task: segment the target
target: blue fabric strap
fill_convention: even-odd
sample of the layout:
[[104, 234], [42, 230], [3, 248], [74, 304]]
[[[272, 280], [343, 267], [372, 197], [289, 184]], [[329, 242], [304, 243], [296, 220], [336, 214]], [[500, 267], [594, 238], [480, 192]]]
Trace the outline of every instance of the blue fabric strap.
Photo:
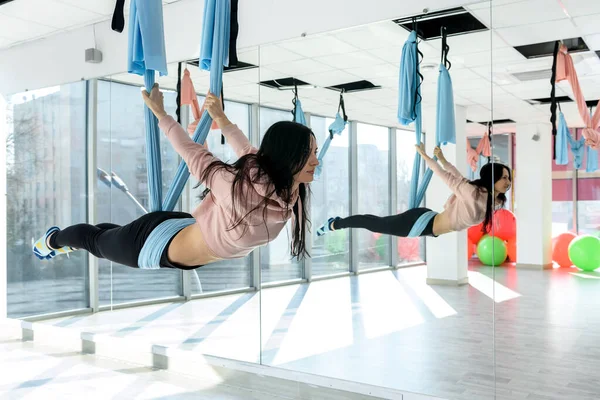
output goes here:
[[[223, 73], [223, 66], [227, 65], [228, 59], [230, 27], [230, 0], [205, 0], [202, 42], [200, 56], [200, 69], [210, 70], [210, 93], [221, 93]], [[173, 210], [190, 175], [187, 165], [181, 162], [175, 175], [174, 180], [165, 198], [162, 208], [167, 211]], [[209, 132], [212, 120], [208, 112], [204, 112], [193, 135], [193, 140], [197, 143], [203, 144]]]
[[598, 168], [598, 152], [585, 144], [585, 138], [583, 137], [577, 140], [574, 139], [569, 131], [566, 121], [562, 112], [560, 112], [558, 118], [558, 129], [556, 141], [556, 159], [555, 161], [557, 165], [567, 165], [569, 160], [567, 149], [567, 143], [570, 148], [573, 155], [573, 165], [575, 169], [580, 169], [583, 164], [584, 154], [586, 157], [586, 172], [595, 172]]
[[567, 145], [571, 136], [568, 129], [564, 116], [560, 111], [559, 116], [558, 131], [556, 139], [555, 149], [556, 155], [556, 165], [568, 165], [568, 152]]
[[196, 222], [195, 218], [175, 218], [166, 220], [153, 229], [144, 244], [138, 258], [138, 265], [140, 269], [159, 269], [162, 255], [170, 240], [179, 232], [186, 227], [191, 225]]
[[[419, 78], [418, 75], [419, 69], [417, 47], [417, 36], [415, 31], [412, 31], [409, 36], [403, 47], [399, 76], [398, 120], [403, 125], [407, 125], [415, 121], [415, 138], [417, 144], [421, 142], [422, 134], [422, 123]], [[412, 172], [410, 194], [410, 208], [416, 208], [420, 203], [417, 198], [417, 192], [420, 173], [421, 156], [416, 154], [414, 160]]]
[[[412, 31], [403, 47], [399, 80], [398, 121], [405, 126], [415, 121], [415, 134], [416, 144], [420, 144], [422, 140], [422, 121], [421, 98], [419, 80], [419, 69], [416, 32]], [[449, 73], [445, 65], [441, 64], [439, 70], [436, 127], [436, 146], [449, 143], [456, 143], [456, 133], [452, 81]], [[409, 204], [410, 208], [418, 207], [423, 200], [433, 173], [430, 169], [426, 170], [420, 182], [420, 174], [421, 156], [416, 153], [412, 172]]]
[[438, 213], [434, 211], [427, 211], [420, 216], [415, 223], [409, 232], [408, 237], [419, 237], [423, 232], [429, 223]]
[[[167, 69], [164, 34], [162, 4], [160, 0], [131, 0], [130, 9], [128, 39], [128, 72], [144, 76], [145, 87], [149, 93], [155, 82], [155, 71], [159, 72], [161, 76], [167, 75]], [[144, 113], [146, 132], [146, 156], [150, 211], [160, 210], [162, 197], [162, 170], [160, 154], [160, 139], [157, 119], [146, 105]]]
[[[454, 108], [452, 80], [446, 67], [442, 64], [440, 67], [440, 72], [438, 82], [436, 126], [436, 146], [444, 145], [449, 143], [456, 144], [456, 128]], [[433, 173], [431, 169], [427, 168], [418, 187], [414, 208], [417, 207], [423, 200], [427, 189], [432, 177]], [[437, 157], [434, 156], [434, 160], [437, 161]]]
[[294, 121], [303, 125], [308, 126], [307, 123], [304, 112], [303, 111], [300, 99], [296, 98], [295, 100], [294, 117]]
[[334, 121], [328, 128], [329, 134], [322, 147], [319, 153], [318, 158], [319, 164], [315, 170], [315, 174], [318, 178], [322, 172], [323, 164], [323, 160], [329, 148], [334, 135], [341, 135], [345, 128], [347, 123], [342, 116], [338, 112]]
[[128, 38], [128, 72], [143, 76], [147, 70], [158, 71], [161, 76], [167, 75], [167, 68], [163, 21], [163, 10], [161, 0], [131, 0], [130, 7]]
[[598, 168], [598, 151], [591, 148], [592, 147], [586, 146], [586, 160], [587, 158], [586, 167], [586, 172], [595, 172]]

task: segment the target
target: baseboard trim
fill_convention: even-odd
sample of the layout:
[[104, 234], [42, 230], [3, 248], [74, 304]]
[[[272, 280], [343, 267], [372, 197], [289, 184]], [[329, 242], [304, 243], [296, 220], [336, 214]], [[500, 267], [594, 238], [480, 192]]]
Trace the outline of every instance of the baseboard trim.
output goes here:
[[553, 263], [543, 264], [534, 264], [520, 263], [516, 263], [516, 268], [520, 269], [541, 270], [552, 269], [553, 267]]
[[453, 286], [460, 286], [468, 284], [468, 277], [466, 277], [459, 280], [449, 280], [443, 279], [427, 278], [426, 281], [427, 285]]

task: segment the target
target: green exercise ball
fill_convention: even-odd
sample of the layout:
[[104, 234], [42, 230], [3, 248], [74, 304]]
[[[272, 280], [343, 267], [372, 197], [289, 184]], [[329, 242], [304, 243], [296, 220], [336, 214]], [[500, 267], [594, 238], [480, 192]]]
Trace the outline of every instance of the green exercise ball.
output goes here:
[[592, 235], [582, 235], [572, 240], [568, 248], [568, 254], [571, 262], [578, 268], [585, 271], [592, 271], [600, 267], [600, 239]]
[[507, 254], [507, 248], [505, 242], [500, 238], [488, 235], [484, 235], [477, 244], [477, 254], [479, 259], [484, 265], [497, 266], [501, 264], [506, 260]]

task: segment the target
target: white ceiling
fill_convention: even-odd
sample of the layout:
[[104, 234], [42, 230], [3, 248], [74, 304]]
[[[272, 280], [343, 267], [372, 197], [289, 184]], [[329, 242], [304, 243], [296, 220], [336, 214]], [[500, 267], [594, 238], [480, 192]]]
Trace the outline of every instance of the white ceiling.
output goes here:
[[[448, 38], [455, 103], [467, 107], [467, 118], [474, 121], [487, 121], [493, 119], [510, 119], [520, 122], [549, 122], [549, 106], [534, 106], [524, 100], [550, 96], [549, 78], [524, 82], [517, 80], [513, 73], [550, 69], [552, 57], [528, 60], [514, 50], [514, 46], [581, 36], [591, 50], [600, 50], [600, 0], [494, 0], [491, 11], [489, 1], [465, 7], [487, 26], [492, 25], [493, 30]], [[293, 76], [318, 87], [299, 89], [304, 111], [332, 117], [337, 110], [338, 94], [323, 87], [365, 79], [383, 88], [345, 95], [347, 109], [350, 119], [390, 126], [398, 126], [396, 116], [399, 64], [402, 47], [409, 33], [389, 20], [379, 23], [248, 49], [239, 50], [239, 59], [262, 67], [258, 69], [226, 73], [224, 77], [225, 97], [251, 103], [260, 101], [263, 105], [286, 109], [291, 109], [292, 92], [258, 87], [256, 82]], [[115, 1], [47, 0], [17, 0], [0, 8], [0, 46], [34, 38], [111, 18]], [[440, 39], [421, 43], [419, 47], [424, 54], [422, 68], [425, 78], [422, 88], [424, 115], [435, 115], [438, 67], [440, 56]], [[592, 52], [573, 55], [584, 92], [588, 100], [600, 98], [600, 59]], [[197, 92], [204, 93], [208, 87], [208, 74], [194, 67], [190, 68]], [[581, 126], [582, 122], [575, 105], [571, 103], [561, 106], [570, 126]], [[160, 79], [161, 86], [176, 88], [176, 65], [170, 65], [169, 76]], [[115, 80], [142, 83], [140, 78], [127, 73], [111, 77]], [[568, 82], [557, 85], [557, 96], [572, 95]], [[48, 12], [31, 13], [31, 9], [46, 10], [54, 8], [55, 17], [48, 18]], [[482, 125], [469, 125], [470, 133], [483, 133]], [[515, 128], [507, 124], [503, 130]]]
[[[59, 33], [76, 29], [85, 26], [112, 19], [115, 6], [115, 0], [15, 0], [0, 7], [0, 50], [6, 48]], [[130, 1], [126, 0], [124, 11], [128, 15]], [[173, 3], [180, 0], [162, 0], [163, 4]]]

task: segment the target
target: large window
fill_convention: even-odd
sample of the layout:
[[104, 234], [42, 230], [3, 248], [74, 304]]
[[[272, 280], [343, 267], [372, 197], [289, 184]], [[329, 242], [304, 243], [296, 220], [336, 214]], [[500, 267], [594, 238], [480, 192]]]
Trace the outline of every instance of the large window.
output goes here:
[[[225, 260], [204, 266], [191, 272], [191, 289], [193, 294], [198, 294], [226, 290], [245, 288], [252, 286], [251, 263], [251, 254], [244, 258]], [[250, 107], [246, 104], [225, 101], [225, 109], [228, 119], [238, 126], [247, 137], [250, 127]], [[227, 142], [223, 144], [220, 130], [215, 130], [210, 132], [207, 138], [207, 144], [211, 152], [225, 162], [234, 163], [238, 158]], [[205, 187], [201, 186], [192, 191], [192, 210], [200, 203], [200, 196]], [[204, 101], [204, 96], [197, 96], [201, 106]], [[195, 187], [198, 183], [196, 179], [192, 178]]]
[[[349, 160], [349, 136], [347, 127], [341, 135], [335, 136], [323, 161], [321, 174], [311, 185], [312, 192], [311, 203], [311, 218], [313, 229], [312, 272], [314, 276], [348, 272], [350, 259], [349, 230], [339, 230], [317, 238], [314, 231], [331, 217], [339, 216], [344, 217], [349, 215], [350, 211]], [[334, 119], [312, 116], [311, 121], [311, 127], [316, 136], [318, 145], [321, 149], [324, 143], [329, 136], [328, 128]]]
[[[267, 283], [294, 279], [303, 278], [303, 263], [291, 258], [290, 247], [292, 236], [292, 225], [291, 219], [279, 236], [267, 245], [260, 248], [261, 279], [262, 283]], [[260, 135], [261, 141], [268, 128], [274, 123], [280, 121], [285, 120], [292, 121], [292, 114], [288, 111], [278, 110], [264, 107], [260, 107]]]
[[31, 91], [14, 95], [8, 99], [7, 172], [7, 216], [8, 317], [21, 317], [88, 307], [87, 282], [87, 253], [79, 251], [47, 261], [40, 261], [32, 253], [32, 244], [52, 226], [64, 227], [86, 221], [86, 82], [80, 82], [51, 88]]
[[[416, 154], [414, 145], [415, 143], [415, 133], [410, 131], [396, 130], [396, 157], [397, 171], [396, 175], [397, 183], [397, 214], [408, 211], [410, 202], [410, 192], [414, 159]], [[398, 259], [398, 265], [420, 262], [425, 260], [425, 238], [419, 238], [397, 237], [394, 241], [396, 248], [391, 251], [397, 251]], [[423, 168], [420, 169], [422, 175]]]
[[[358, 123], [357, 127], [358, 183], [358, 214], [372, 214], [382, 216], [390, 215], [390, 205], [389, 200], [390, 196], [389, 147], [389, 128]], [[359, 269], [368, 269], [389, 265], [390, 255], [390, 241], [388, 236], [362, 229], [357, 229]]]
[[[108, 81], [98, 81], [97, 164], [100, 173], [116, 174], [129, 190], [120, 189], [99, 175], [96, 198], [97, 222], [102, 223], [108, 222], [120, 225], [128, 224], [146, 213], [144, 209], [149, 211], [146, 160], [144, 107], [139, 87]], [[100, 258], [99, 262], [99, 288], [101, 305], [152, 299], [180, 295], [182, 291], [181, 272], [177, 270], [162, 269], [158, 270], [143, 270], [123, 266]], [[179, 163], [178, 156], [162, 132], [160, 138], [163, 186], [163, 195], [167, 193]], [[164, 91], [166, 111], [171, 115], [175, 115], [176, 94], [171, 91]]]

